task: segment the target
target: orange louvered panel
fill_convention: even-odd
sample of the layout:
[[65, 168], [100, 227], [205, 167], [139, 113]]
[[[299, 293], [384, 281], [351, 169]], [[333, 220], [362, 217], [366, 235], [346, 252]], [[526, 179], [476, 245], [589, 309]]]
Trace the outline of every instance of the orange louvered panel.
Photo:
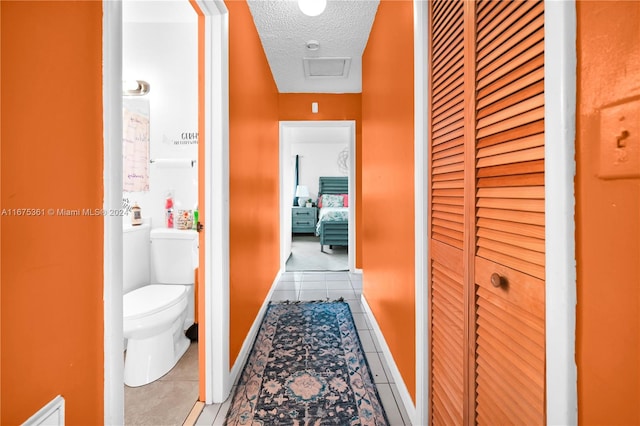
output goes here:
[[433, 240], [431, 248], [433, 253], [431, 265], [431, 375], [432, 379], [431, 390], [432, 424], [452, 425], [461, 424], [463, 419], [464, 377], [463, 368], [464, 358], [464, 309], [462, 265], [462, 251]]
[[545, 424], [545, 314], [544, 310], [545, 248], [544, 216], [545, 208], [544, 160], [544, 5], [542, 1], [513, 2], [499, 11], [495, 4], [501, 1], [481, 1], [477, 9], [485, 12], [476, 14], [477, 31], [476, 56], [477, 83], [476, 88], [476, 256], [474, 268], [475, 294], [475, 381], [476, 385], [475, 420], [478, 424]]
[[[533, 45], [544, 44], [543, 1], [516, 2], [518, 7], [506, 14], [507, 8], [496, 14], [492, 11], [478, 18], [478, 38], [476, 57], [478, 76], [482, 74], [482, 69], [501, 68], [502, 72], [484, 80], [484, 85], [478, 84], [476, 120], [476, 172], [477, 182], [476, 205], [478, 212], [503, 211], [508, 215], [491, 217], [497, 222], [504, 221], [504, 230], [496, 232], [495, 221], [493, 230], [484, 230], [482, 221], [477, 223], [477, 255], [486, 257], [490, 260], [502, 262], [517, 270], [544, 280], [544, 259], [545, 247], [544, 234], [524, 236], [519, 233], [518, 224], [531, 224], [531, 213], [544, 214], [544, 66], [542, 53], [528, 58], [527, 49], [514, 42], [514, 37], [521, 41], [530, 38]], [[537, 221], [539, 226], [544, 226], [544, 216]]]
[[431, 117], [430, 121], [431, 161], [431, 238], [461, 249], [463, 242], [463, 209], [452, 211], [453, 206], [463, 206], [464, 196], [464, 128], [463, 31], [464, 2], [459, 0], [433, 1], [430, 33], [432, 38], [431, 45], [431, 82], [430, 105]]
[[[477, 385], [476, 418], [478, 424], [544, 424], [545, 381], [545, 320], [544, 281], [476, 256], [475, 272], [476, 278], [476, 380]], [[496, 288], [491, 281], [492, 273], [500, 275], [502, 284]]]
[[429, 104], [430, 202], [429, 219], [430, 241], [430, 310], [430, 423], [440, 425], [451, 425], [462, 424], [464, 417], [465, 383], [465, 336], [464, 293], [462, 267], [464, 231], [465, 187], [464, 96], [464, 4], [462, 0], [436, 0], [431, 3], [429, 33], [430, 43]]

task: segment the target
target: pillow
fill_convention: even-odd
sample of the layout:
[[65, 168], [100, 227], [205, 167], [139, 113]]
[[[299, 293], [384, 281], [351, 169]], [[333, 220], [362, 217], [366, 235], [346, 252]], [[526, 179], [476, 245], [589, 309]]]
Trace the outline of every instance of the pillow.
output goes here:
[[348, 207], [348, 194], [340, 194], [343, 198], [343, 205], [344, 207]]
[[322, 206], [327, 207], [343, 207], [343, 197], [342, 195], [332, 194], [326, 194], [322, 195]]

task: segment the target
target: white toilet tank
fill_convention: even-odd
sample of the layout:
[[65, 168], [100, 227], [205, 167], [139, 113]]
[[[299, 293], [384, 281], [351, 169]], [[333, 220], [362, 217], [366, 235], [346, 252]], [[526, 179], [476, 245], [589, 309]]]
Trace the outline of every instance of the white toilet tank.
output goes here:
[[163, 228], [156, 228], [151, 230], [150, 234], [151, 244], [151, 282], [159, 284], [173, 284], [194, 285], [194, 271], [197, 266], [198, 252], [198, 233], [193, 230], [183, 230]]
[[150, 260], [150, 247], [149, 242], [151, 229], [149, 223], [145, 223], [137, 226], [127, 225], [123, 226], [123, 295], [138, 288], [148, 285], [150, 281], [149, 258]]

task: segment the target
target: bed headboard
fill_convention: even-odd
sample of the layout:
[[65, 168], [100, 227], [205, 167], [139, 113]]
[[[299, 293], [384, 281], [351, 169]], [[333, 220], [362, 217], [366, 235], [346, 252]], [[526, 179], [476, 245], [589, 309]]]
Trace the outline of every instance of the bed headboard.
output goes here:
[[348, 177], [344, 176], [338, 177], [319, 177], [319, 195], [326, 194], [348, 194]]

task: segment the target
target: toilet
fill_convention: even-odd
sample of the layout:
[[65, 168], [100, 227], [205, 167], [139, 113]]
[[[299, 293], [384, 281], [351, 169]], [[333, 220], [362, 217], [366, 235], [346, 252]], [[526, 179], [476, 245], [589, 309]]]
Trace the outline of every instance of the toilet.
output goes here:
[[185, 336], [184, 330], [193, 323], [193, 294], [194, 272], [197, 260], [197, 232], [190, 230], [164, 229], [150, 229], [148, 222], [138, 226], [125, 226], [123, 230], [123, 336], [127, 340], [124, 373], [124, 381], [127, 386], [136, 387], [153, 382], [171, 370], [188, 349], [190, 342]]

